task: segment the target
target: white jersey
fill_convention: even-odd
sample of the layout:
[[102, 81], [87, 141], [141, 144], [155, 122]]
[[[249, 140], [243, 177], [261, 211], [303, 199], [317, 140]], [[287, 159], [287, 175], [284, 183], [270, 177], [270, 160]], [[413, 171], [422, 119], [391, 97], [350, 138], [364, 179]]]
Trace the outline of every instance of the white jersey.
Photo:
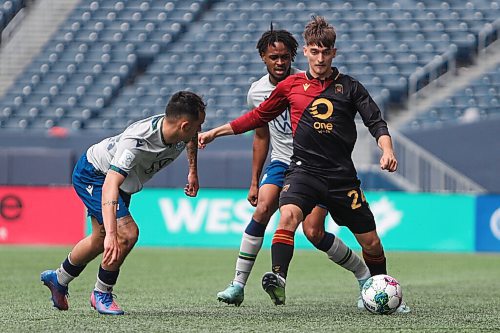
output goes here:
[[[287, 164], [290, 164], [290, 160], [293, 153], [293, 143], [292, 130], [289, 110], [287, 109], [275, 119], [268, 123], [270, 132], [271, 152], [271, 161], [278, 160]], [[248, 106], [252, 109], [256, 107], [266, 99], [267, 99], [276, 86], [271, 83], [269, 79], [269, 75], [268, 73], [252, 84], [248, 92], [247, 97]], [[291, 74], [302, 73], [299, 69], [291, 68]]]
[[105, 139], [89, 148], [86, 153], [88, 161], [98, 170], [105, 174], [111, 169], [120, 173], [126, 177], [119, 189], [129, 194], [135, 193], [141, 190], [144, 184], [156, 173], [176, 159], [185, 148], [186, 142], [181, 142], [174, 144], [166, 144], [163, 138], [161, 129], [164, 115], [156, 115], [151, 117], [138, 121], [126, 128], [124, 132], [116, 136]]

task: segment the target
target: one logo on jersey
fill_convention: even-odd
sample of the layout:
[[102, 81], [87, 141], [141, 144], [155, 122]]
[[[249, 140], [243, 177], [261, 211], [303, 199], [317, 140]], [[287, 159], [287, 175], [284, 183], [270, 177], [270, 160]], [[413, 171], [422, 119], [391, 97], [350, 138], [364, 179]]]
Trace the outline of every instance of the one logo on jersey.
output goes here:
[[93, 185], [89, 185], [86, 187], [86, 191], [92, 196], [93, 189]]
[[283, 186], [282, 191], [283, 192], [287, 192], [290, 187], [290, 184], [285, 184], [287, 185]]
[[313, 117], [319, 120], [314, 122], [313, 125], [314, 129], [319, 133], [331, 133], [333, 130], [333, 123], [328, 119], [332, 116], [334, 109], [333, 105], [331, 101], [325, 98], [319, 98], [314, 101], [308, 109], [308, 110]]
[[140, 147], [144, 145], [144, 140], [137, 139], [136, 147]]
[[304, 83], [303, 86], [304, 91], [308, 91], [307, 90], [310, 86], [310, 84], [306, 83]]

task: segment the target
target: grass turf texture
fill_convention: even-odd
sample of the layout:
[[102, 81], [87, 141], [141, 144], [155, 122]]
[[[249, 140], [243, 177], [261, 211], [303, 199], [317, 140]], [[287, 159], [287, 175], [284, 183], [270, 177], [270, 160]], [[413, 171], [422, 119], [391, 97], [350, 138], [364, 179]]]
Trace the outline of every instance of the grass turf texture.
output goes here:
[[405, 299], [412, 308], [412, 314], [406, 315], [377, 316], [356, 309], [357, 284], [352, 274], [332, 264], [325, 255], [314, 251], [296, 251], [291, 265], [287, 287], [287, 305], [275, 307], [260, 286], [260, 277], [269, 269], [270, 253], [262, 250], [247, 286], [245, 300], [240, 308], [217, 302], [215, 294], [224, 288], [232, 278], [237, 250], [175, 249], [135, 249], [129, 256], [122, 269], [115, 292], [118, 296], [117, 301], [126, 312], [126, 316], [103, 316], [90, 309], [89, 296], [95, 282], [98, 260], [91, 262], [81, 276], [70, 285], [70, 311], [61, 312], [52, 308], [48, 290], [39, 280], [40, 271], [56, 268], [68, 253], [67, 248], [0, 247], [0, 296], [0, 332], [28, 331], [101, 332], [158, 332], [162, 331], [249, 332], [365, 332], [410, 331], [484, 332], [500, 330], [500, 268], [498, 255], [408, 253], [388, 253], [389, 273], [401, 282]]

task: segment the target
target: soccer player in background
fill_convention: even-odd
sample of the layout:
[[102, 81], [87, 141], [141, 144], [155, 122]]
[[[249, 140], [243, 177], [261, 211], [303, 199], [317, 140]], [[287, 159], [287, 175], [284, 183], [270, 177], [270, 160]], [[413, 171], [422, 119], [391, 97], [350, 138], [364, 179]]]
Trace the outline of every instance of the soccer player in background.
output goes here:
[[[242, 236], [239, 254], [236, 263], [235, 276], [227, 288], [217, 294], [218, 300], [230, 304], [240, 305], [244, 299], [244, 288], [262, 245], [265, 231], [271, 217], [278, 208], [279, 193], [284, 184], [285, 172], [288, 168], [293, 149], [293, 142], [289, 112], [285, 111], [276, 118], [263, 126], [256, 129], [253, 144], [252, 180], [247, 200], [256, 208], [251, 220]], [[292, 34], [284, 30], [273, 30], [271, 25], [271, 29], [263, 34], [256, 45], [262, 60], [266, 66], [268, 73], [251, 85], [247, 97], [249, 107], [254, 108], [267, 99], [278, 83], [290, 75], [302, 72], [291, 66], [297, 52], [298, 44]], [[324, 230], [324, 220], [327, 213], [326, 209], [316, 206], [303, 223], [303, 229], [306, 236], [316, 248], [325, 252], [331, 260], [344, 268], [353, 272], [361, 287], [370, 276], [368, 268], [357, 254], [344, 244], [341, 239]], [[265, 171], [259, 187], [259, 180], [268, 152], [270, 142], [272, 147], [271, 160]], [[360, 297], [357, 304], [358, 308], [365, 308]]]
[[51, 290], [53, 306], [60, 310], [68, 310], [68, 284], [81, 273], [89, 262], [103, 253], [95, 287], [90, 296], [90, 305], [102, 314], [120, 315], [124, 313], [114, 300], [112, 292], [118, 277], [120, 267], [138, 239], [139, 229], [128, 209], [132, 194], [141, 190], [144, 184], [158, 172], [177, 158], [186, 147], [189, 164], [188, 183], [184, 189], [186, 196], [196, 197], [199, 187], [197, 169], [197, 135], [205, 118], [205, 105], [201, 98], [192, 92], [180, 91], [171, 97], [166, 107], [165, 114], [156, 115], [136, 122], [128, 127], [121, 134], [106, 139], [90, 147], [77, 163], [73, 172], [73, 186], [86, 207], [92, 223], [92, 233], [77, 243], [58, 269], [44, 271], [41, 275], [41, 281]]
[[[316, 15], [306, 26], [303, 35], [305, 42], [303, 51], [309, 65], [308, 72], [291, 75], [279, 83], [268, 98], [256, 108], [231, 122], [199, 135], [198, 140], [201, 148], [219, 136], [238, 134], [260, 127], [274, 119], [286, 109], [290, 108], [293, 136], [293, 155], [279, 199], [280, 213], [279, 225], [273, 237], [272, 254], [272, 272], [264, 274], [262, 281], [263, 287], [276, 305], [284, 304], [286, 279], [294, 248], [294, 234], [299, 224], [313, 209], [318, 203], [325, 206], [337, 224], [348, 227], [361, 245], [364, 259], [372, 275], [387, 274], [386, 257], [376, 227], [375, 220], [364, 195], [351, 156], [356, 140], [355, 116], [357, 111], [382, 150], [380, 169], [394, 172], [398, 166], [388, 129], [378, 107], [361, 83], [349, 76], [341, 73], [331, 65], [336, 53], [335, 43], [336, 35], [334, 28], [322, 17]], [[405, 313], [411, 310], [403, 303], [397, 311]]]

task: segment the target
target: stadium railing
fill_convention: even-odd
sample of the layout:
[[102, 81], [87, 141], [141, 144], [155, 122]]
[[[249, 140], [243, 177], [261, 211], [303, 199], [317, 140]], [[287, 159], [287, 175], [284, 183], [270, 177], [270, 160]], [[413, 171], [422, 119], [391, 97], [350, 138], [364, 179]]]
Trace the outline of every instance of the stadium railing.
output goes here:
[[485, 54], [487, 46], [488, 46], [499, 38], [500, 34], [500, 18], [494, 21], [493, 23], [489, 23], [484, 26], [484, 28], [479, 31], [478, 36], [478, 52], [477, 50], [479, 56], [483, 56]]
[[[395, 174], [404, 178], [414, 190], [428, 192], [449, 192], [472, 193], [485, 193], [486, 189], [473, 181], [416, 144], [399, 132], [391, 131], [391, 135], [394, 140], [394, 148], [398, 161], [398, 168]], [[379, 150], [375, 151], [376, 147], [372, 144], [373, 150], [373, 156], [380, 156]]]

